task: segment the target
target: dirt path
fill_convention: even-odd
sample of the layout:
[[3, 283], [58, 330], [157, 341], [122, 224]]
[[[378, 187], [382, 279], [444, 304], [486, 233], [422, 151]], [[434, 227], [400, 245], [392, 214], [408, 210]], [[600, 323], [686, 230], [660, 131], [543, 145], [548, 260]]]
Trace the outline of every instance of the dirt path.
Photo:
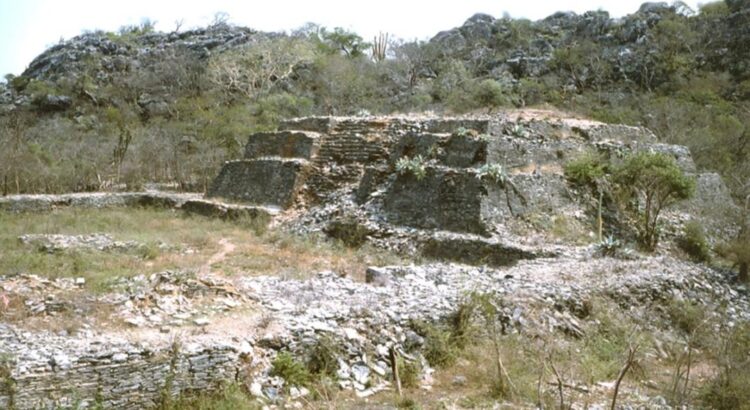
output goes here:
[[234, 251], [236, 249], [236, 245], [226, 238], [223, 238], [219, 240], [220, 249], [209, 258], [206, 263], [202, 265], [198, 271], [199, 275], [205, 275], [213, 273], [211, 266], [225, 260], [227, 255]]

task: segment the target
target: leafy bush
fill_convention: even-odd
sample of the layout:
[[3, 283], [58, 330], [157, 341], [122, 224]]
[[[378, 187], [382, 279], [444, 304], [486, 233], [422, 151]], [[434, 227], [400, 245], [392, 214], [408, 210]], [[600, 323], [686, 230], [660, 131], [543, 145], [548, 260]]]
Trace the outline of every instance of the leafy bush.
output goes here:
[[418, 388], [422, 372], [419, 362], [415, 361], [406, 361], [401, 357], [397, 357], [397, 363], [400, 379], [403, 387], [408, 388]]
[[398, 160], [396, 164], [396, 169], [398, 173], [403, 175], [410, 173], [415, 176], [417, 180], [422, 180], [426, 175], [426, 161], [420, 154], [412, 158], [407, 157], [403, 157]]
[[448, 367], [456, 362], [458, 351], [450, 332], [436, 327], [428, 327], [424, 335], [425, 340], [424, 356], [431, 365], [443, 368]]
[[493, 109], [501, 106], [510, 105], [510, 100], [508, 94], [502, 85], [497, 81], [490, 79], [486, 79], [477, 84], [474, 91], [474, 97], [479, 105], [486, 108], [490, 113]]
[[692, 196], [695, 189], [695, 180], [683, 172], [672, 157], [662, 153], [640, 152], [626, 156], [624, 163], [613, 172], [613, 179], [616, 184], [625, 204], [625, 208], [633, 217], [640, 245], [645, 249], [651, 251], [655, 249], [659, 238], [658, 222], [661, 212], [667, 207]]
[[338, 368], [338, 357], [342, 355], [341, 349], [331, 337], [321, 336], [316, 342], [310, 350], [307, 363], [307, 368], [311, 373], [325, 376], [334, 377]]
[[689, 255], [692, 260], [699, 262], [706, 262], [710, 260], [710, 247], [708, 243], [702, 226], [697, 221], [689, 221], [684, 228], [683, 235], [678, 239], [677, 243], [680, 248]]
[[705, 313], [703, 309], [698, 305], [693, 303], [674, 300], [668, 306], [668, 314], [674, 327], [687, 334], [689, 334], [695, 331], [703, 320]]
[[464, 349], [471, 341], [475, 334], [474, 323], [474, 315], [482, 301], [480, 296], [476, 294], [471, 294], [462, 301], [458, 306], [448, 317], [448, 322], [450, 326], [450, 338], [453, 344], [459, 349]]
[[600, 155], [591, 152], [587, 152], [577, 158], [568, 162], [564, 166], [564, 173], [566, 178], [571, 182], [580, 186], [584, 186], [595, 187], [598, 181], [608, 173], [609, 168], [608, 164], [604, 161]]
[[324, 232], [329, 236], [340, 241], [346, 246], [352, 248], [359, 248], [367, 242], [370, 230], [353, 218], [345, 218], [333, 221], [324, 228]]

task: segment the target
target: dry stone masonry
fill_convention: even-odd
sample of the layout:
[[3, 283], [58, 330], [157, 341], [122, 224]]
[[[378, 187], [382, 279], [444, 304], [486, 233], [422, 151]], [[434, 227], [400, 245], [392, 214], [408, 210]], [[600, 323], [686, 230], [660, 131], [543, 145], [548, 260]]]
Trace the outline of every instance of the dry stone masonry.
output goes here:
[[[503, 265], [555, 252], [543, 243], [530, 244], [516, 228], [537, 216], [566, 215], [582, 220], [588, 207], [564, 179], [562, 164], [586, 150], [596, 151], [615, 159], [630, 151], [647, 150], [671, 154], [686, 173], [696, 174], [696, 168], [686, 147], [658, 143], [656, 135], [644, 128], [544, 115], [440, 118], [411, 116], [393, 117], [312, 117], [283, 121], [277, 132], [261, 133], [250, 136], [243, 159], [226, 163], [209, 191], [208, 196], [273, 208], [294, 210], [294, 225], [301, 230], [318, 230], [348, 242], [353, 233], [360, 233], [375, 241], [409, 237], [411, 245], [390, 243], [396, 247], [411, 246], [429, 256], [447, 257], [465, 262], [482, 259], [493, 265]], [[698, 179], [698, 196], [680, 208], [703, 219], [707, 226], [721, 227], [715, 218], [732, 210], [726, 186], [715, 174], [699, 174]], [[424, 169], [421, 174], [398, 169], [398, 161], [409, 159]], [[493, 169], [497, 175], [487, 175]]]

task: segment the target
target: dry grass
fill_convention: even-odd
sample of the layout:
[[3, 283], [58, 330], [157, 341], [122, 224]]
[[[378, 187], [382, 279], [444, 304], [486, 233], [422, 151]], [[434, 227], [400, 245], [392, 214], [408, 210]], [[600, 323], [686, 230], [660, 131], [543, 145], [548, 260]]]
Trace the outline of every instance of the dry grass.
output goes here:
[[[90, 290], [103, 290], [111, 278], [153, 273], [167, 270], [200, 269], [218, 252], [222, 250], [222, 241], [233, 244], [233, 249], [207, 270], [233, 275], [247, 275], [270, 274], [301, 279], [320, 270], [332, 270], [342, 275], [362, 278], [367, 265], [399, 261], [394, 255], [366, 247], [354, 251], [322, 237], [300, 237], [274, 231], [258, 234], [252, 221], [229, 222], [197, 216], [188, 216], [172, 211], [145, 209], [62, 209], [45, 214], [16, 214], [0, 213], [0, 276], [27, 273], [49, 278], [66, 277], [84, 277]], [[24, 234], [60, 234], [75, 235], [107, 232], [119, 241], [135, 240], [145, 245], [139, 250], [131, 252], [106, 252], [83, 249], [52, 253], [40, 252], [30, 246], [22, 244], [17, 238]]]

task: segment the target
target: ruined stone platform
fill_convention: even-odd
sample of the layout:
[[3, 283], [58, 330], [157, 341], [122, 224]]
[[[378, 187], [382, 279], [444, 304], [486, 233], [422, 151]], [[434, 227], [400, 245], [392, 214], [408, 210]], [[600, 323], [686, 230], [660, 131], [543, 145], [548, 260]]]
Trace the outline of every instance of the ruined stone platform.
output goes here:
[[[587, 207], [563, 177], [563, 164], [584, 151], [597, 151], [614, 159], [626, 152], [647, 150], [671, 154], [685, 172], [698, 175], [698, 196], [689, 204], [690, 212], [704, 218], [708, 226], [719, 211], [715, 206], [719, 194], [729, 204], [727, 191], [720, 179], [711, 174], [699, 174], [686, 147], [660, 143], [655, 135], [646, 128], [559, 117], [502, 114], [495, 116], [463, 117], [396, 116], [376, 117], [308, 117], [283, 121], [277, 131], [250, 135], [243, 159], [226, 163], [209, 190], [208, 196], [289, 210], [294, 217], [288, 219], [301, 230], [340, 231], [327, 226], [345, 221], [377, 227], [367, 230], [372, 237], [386, 238], [388, 229], [413, 229], [415, 246], [426, 255], [449, 254], [453, 251], [468, 255], [461, 260], [471, 262], [472, 254], [466, 250], [466, 242], [487, 250], [504, 243], [507, 249], [521, 249], [515, 243], [526, 239], [508, 234], [527, 221], [557, 215], [584, 219]], [[480, 240], [455, 241], [425, 249], [419, 237], [438, 231], [481, 236]], [[397, 169], [398, 160], [420, 158], [423, 175]], [[499, 181], [483, 175], [490, 168], [501, 169], [502, 176]], [[495, 261], [477, 250], [476, 260]], [[527, 255], [520, 251], [509, 254]]]

